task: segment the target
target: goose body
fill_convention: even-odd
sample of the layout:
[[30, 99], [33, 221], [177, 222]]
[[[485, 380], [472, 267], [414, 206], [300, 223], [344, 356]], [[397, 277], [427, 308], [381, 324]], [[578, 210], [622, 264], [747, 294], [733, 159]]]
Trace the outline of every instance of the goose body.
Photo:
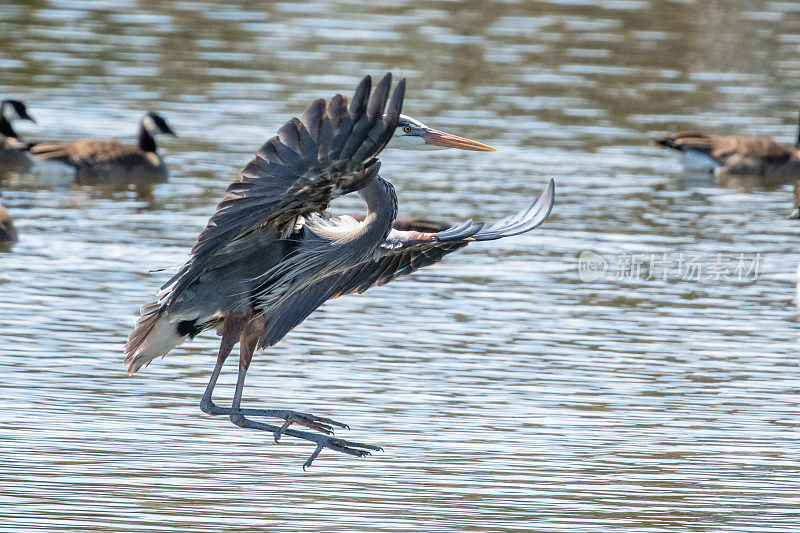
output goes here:
[[32, 161], [25, 151], [27, 144], [16, 138], [8, 137], [0, 135], [0, 168], [2, 171], [17, 170], [32, 166]]
[[78, 178], [108, 181], [165, 181], [168, 175], [167, 165], [157, 150], [154, 136], [158, 133], [175, 134], [160, 115], [150, 112], [141, 119], [137, 144], [125, 144], [115, 141], [83, 139], [65, 142], [45, 142], [33, 143], [29, 149], [32, 155], [40, 159], [57, 161], [75, 168]]
[[800, 176], [800, 155], [797, 148], [780, 144], [769, 138], [708, 135], [694, 132], [665, 133], [655, 139], [657, 144], [679, 151], [684, 156], [684, 166], [689, 170], [704, 170], [735, 175], [785, 177]]
[[0, 203], [0, 243], [17, 241], [17, 233], [12, 220], [8, 212], [4, 206]]

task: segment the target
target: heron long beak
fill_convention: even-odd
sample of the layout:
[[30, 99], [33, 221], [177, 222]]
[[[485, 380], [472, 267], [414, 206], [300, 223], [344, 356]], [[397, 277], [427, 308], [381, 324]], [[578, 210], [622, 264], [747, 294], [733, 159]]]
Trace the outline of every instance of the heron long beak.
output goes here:
[[437, 130], [429, 129], [423, 136], [425, 144], [451, 148], [455, 148], [465, 150], [487, 152], [497, 151], [497, 149], [488, 145], [472, 140], [461, 137]]

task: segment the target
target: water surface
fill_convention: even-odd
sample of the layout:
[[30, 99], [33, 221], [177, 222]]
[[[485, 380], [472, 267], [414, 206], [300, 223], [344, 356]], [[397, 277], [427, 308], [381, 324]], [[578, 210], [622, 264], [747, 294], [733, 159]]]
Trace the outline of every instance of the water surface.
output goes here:
[[[699, 129], [794, 139], [800, 90], [800, 10], [791, 2], [741, 1], [411, 2], [206, 2], [12, 0], [0, 6], [0, 94], [23, 98], [39, 124], [19, 124], [26, 138], [64, 139], [100, 135], [132, 140], [143, 110], [160, 110], [181, 137], [160, 142], [171, 169], [170, 181], [148, 189], [79, 186], [56, 164], [2, 177], [2, 202], [14, 216], [21, 240], [0, 257], [0, 515], [7, 529], [139, 531], [625, 531], [788, 531], [800, 524], [798, 338], [795, 278], [799, 224], [785, 219], [793, 204], [791, 185], [749, 193], [682, 176], [677, 159], [648, 141], [659, 130]], [[249, 373], [245, 405], [297, 409], [343, 420], [353, 428], [341, 436], [381, 445], [387, 452], [362, 460], [325, 451], [306, 474], [300, 468], [312, 446], [241, 429], [199, 412], [198, 403], [214, 361], [218, 340], [210, 331], [131, 378], [122, 366], [122, 346], [141, 306], [168, 276], [148, 270], [181, 262], [224, 190], [261, 142], [314, 98], [352, 90], [361, 75], [389, 71], [409, 79], [405, 111], [430, 125], [498, 146], [498, 153], [386, 151], [382, 174], [397, 186], [402, 214], [447, 220], [497, 219], [523, 205], [553, 177], [557, 180], [556, 208], [545, 226], [526, 236], [470, 247], [439, 265], [365, 294], [329, 302], [276, 347], [258, 355]], [[626, 276], [625, 259], [699, 257], [706, 267], [717, 259], [760, 256], [758, 276]], [[582, 283], [576, 261], [588, 249], [609, 262], [605, 277]], [[217, 389], [220, 402], [230, 401], [237, 364], [232, 357]], [[344, 199], [341, 210], [362, 209], [357, 200]]]

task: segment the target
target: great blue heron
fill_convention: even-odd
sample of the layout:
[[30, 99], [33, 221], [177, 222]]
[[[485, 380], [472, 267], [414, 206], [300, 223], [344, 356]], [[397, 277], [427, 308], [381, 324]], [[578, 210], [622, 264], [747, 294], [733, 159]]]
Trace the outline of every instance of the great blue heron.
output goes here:
[[126, 144], [115, 141], [85, 139], [63, 142], [43, 142], [31, 143], [29, 147], [31, 154], [40, 159], [57, 161], [75, 168], [78, 179], [109, 181], [119, 180], [152, 182], [165, 181], [168, 173], [166, 164], [157, 150], [155, 135], [160, 133], [176, 135], [162, 116], [154, 112], [147, 112], [139, 123], [138, 141], [136, 145]]
[[35, 121], [29, 114], [24, 103], [18, 100], [6, 99], [0, 102], [0, 170], [14, 170], [20, 167], [27, 167], [31, 166], [31, 161], [25, 151], [30, 145], [22, 141], [12, 125], [13, 120], [22, 120]]
[[[552, 179], [541, 199], [531, 203], [526, 209], [484, 230], [483, 224], [467, 221], [437, 233], [392, 230], [398, 205], [393, 186], [378, 176], [379, 163], [376, 157], [395, 133], [411, 134], [414, 128], [400, 116], [406, 80], [399, 81], [387, 106], [392, 76], [387, 73], [372, 92], [369, 75], [360, 82], [350, 103], [340, 94], [313, 102], [300, 119], [293, 119], [259, 149], [238, 180], [233, 182], [194, 246], [190, 258], [162, 288], [159, 301], [144, 306], [134, 331], [130, 334], [125, 350], [130, 374], [207, 328], [217, 327], [222, 338], [216, 365], [201, 401], [201, 408], [205, 413], [227, 415], [236, 426], [272, 432], [276, 441], [284, 434], [317, 443], [317, 448], [303, 466], [308, 467], [324, 447], [360, 457], [379, 447], [331, 437], [334, 427], [348, 427], [331, 419], [287, 410], [240, 408], [245, 376], [256, 348], [271, 348], [326, 300], [380, 285], [441, 260], [443, 256], [476, 241], [491, 240], [530, 231], [545, 220], [552, 206], [554, 194]], [[238, 341], [241, 347], [238, 378], [231, 407], [218, 407], [212, 400], [212, 393], [225, 360]], [[367, 205], [367, 214], [361, 223], [348, 216], [334, 217], [325, 210], [333, 198], [356, 191]], [[263, 416], [284, 419], [282, 427], [251, 420], [248, 416]], [[315, 433], [288, 428], [293, 422], [322, 433]], [[476, 142], [459, 138], [452, 144], [479, 146]], [[422, 146], [424, 142], [408, 142], [407, 146]]]

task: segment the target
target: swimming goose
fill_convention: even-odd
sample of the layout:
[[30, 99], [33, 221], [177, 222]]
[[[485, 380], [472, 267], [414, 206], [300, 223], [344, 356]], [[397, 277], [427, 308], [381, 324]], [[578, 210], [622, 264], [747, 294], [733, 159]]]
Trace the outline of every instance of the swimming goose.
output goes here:
[[0, 243], [17, 241], [17, 234], [11, 218], [8, 212], [4, 206], [0, 203]]
[[687, 170], [705, 170], [716, 174], [723, 173], [734, 175], [769, 176], [773, 178], [800, 176], [800, 130], [794, 147], [780, 144], [769, 138], [755, 137], [707, 135], [702, 133], [692, 132], [664, 133], [654, 139], [657, 144], [681, 152], [684, 157], [684, 165]]
[[0, 165], [5, 168], [22, 166], [26, 167], [31, 165], [31, 160], [25, 152], [29, 144], [21, 141], [18, 135], [13, 128], [12, 123], [13, 120], [26, 120], [36, 122], [28, 113], [25, 104], [18, 100], [7, 99], [0, 101]]
[[155, 135], [159, 133], [175, 135], [163, 117], [153, 112], [148, 112], [140, 122], [137, 145], [124, 144], [116, 141], [93, 140], [87, 139], [65, 142], [47, 142], [33, 143], [30, 147], [31, 154], [41, 159], [58, 161], [76, 168], [78, 178], [99, 179], [106, 181], [164, 181], [167, 177], [167, 167], [163, 159], [157, 152]]
[[770, 138], [760, 137], [722, 136], [691, 132], [665, 133], [654, 139], [657, 144], [682, 152], [684, 167], [687, 171], [704, 171], [714, 173], [718, 186], [751, 190], [755, 187], [765, 190], [774, 190], [788, 183], [794, 183], [794, 208], [788, 218], [793, 219], [800, 219], [800, 125], [795, 146], [781, 145]]

